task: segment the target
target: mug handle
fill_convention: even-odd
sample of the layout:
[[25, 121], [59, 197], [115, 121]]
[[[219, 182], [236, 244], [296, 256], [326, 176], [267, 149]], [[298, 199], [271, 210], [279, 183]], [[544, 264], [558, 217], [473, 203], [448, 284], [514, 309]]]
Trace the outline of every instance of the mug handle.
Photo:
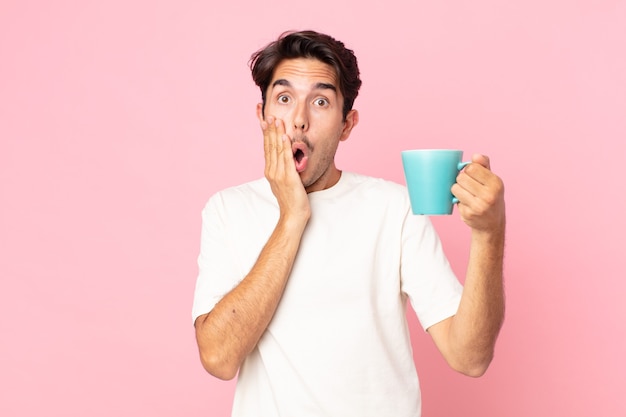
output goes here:
[[[457, 170], [460, 171], [466, 166], [471, 163], [471, 161], [468, 161], [464, 162], [459, 162], [457, 166]], [[460, 201], [455, 197], [453, 197], [452, 202], [454, 204], [456, 204]]]

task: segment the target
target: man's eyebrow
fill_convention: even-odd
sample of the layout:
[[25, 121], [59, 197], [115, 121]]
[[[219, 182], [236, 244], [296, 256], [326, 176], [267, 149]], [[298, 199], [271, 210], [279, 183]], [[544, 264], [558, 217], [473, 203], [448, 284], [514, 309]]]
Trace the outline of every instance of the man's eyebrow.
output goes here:
[[277, 79], [272, 85], [272, 87], [275, 87], [279, 85], [289, 87], [291, 87], [291, 85], [289, 81], [285, 79]]
[[324, 90], [326, 89], [331, 90], [335, 92], [337, 91], [337, 89], [333, 84], [320, 82], [315, 84], [315, 89], [319, 89]]
[[[319, 82], [314, 85], [314, 89], [319, 90], [331, 90], [335, 92], [337, 91], [337, 90], [336, 86], [330, 83]], [[291, 83], [288, 80], [284, 79], [277, 79], [272, 83], [272, 87], [280, 86], [291, 87]]]

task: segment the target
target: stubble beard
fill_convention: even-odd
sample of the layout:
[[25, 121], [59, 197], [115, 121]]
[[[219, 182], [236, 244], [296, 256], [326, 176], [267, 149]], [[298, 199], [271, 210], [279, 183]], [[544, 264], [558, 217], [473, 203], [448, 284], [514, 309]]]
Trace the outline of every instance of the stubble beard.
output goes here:
[[[316, 155], [322, 159], [315, 161], [313, 155], [309, 153], [309, 160], [307, 169], [300, 174], [303, 185], [305, 189], [314, 186], [317, 182], [321, 180], [328, 174], [334, 160], [334, 154], [330, 155]], [[302, 176], [306, 176], [306, 178]]]

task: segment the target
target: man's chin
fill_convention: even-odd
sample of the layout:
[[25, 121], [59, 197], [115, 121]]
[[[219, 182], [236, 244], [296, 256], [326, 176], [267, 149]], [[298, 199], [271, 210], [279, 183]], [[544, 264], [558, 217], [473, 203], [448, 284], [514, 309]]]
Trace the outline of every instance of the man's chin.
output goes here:
[[310, 188], [315, 185], [316, 181], [313, 181], [311, 177], [307, 175], [306, 171], [304, 171], [299, 173], [300, 178], [303, 185], [307, 192], [311, 192]]

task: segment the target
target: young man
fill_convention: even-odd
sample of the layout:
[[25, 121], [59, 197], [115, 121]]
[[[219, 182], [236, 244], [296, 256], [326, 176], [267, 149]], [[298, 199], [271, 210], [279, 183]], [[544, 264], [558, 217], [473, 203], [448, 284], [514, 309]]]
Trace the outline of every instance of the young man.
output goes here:
[[458, 212], [472, 230], [470, 258], [464, 288], [456, 279], [442, 251], [440, 241], [427, 217], [412, 215], [406, 188], [391, 182], [341, 171], [335, 166], [334, 157], [339, 143], [347, 139], [358, 122], [358, 112], [351, 108], [361, 83], [356, 58], [342, 43], [326, 35], [310, 31], [286, 34], [251, 57], [252, 76], [262, 92], [262, 102], [257, 107], [265, 149], [265, 178], [217, 193], [209, 200], [203, 212], [202, 240], [193, 316], [202, 364], [209, 373], [224, 380], [239, 374], [232, 416], [376, 416], [419, 417], [421, 402], [405, 313], [407, 298], [450, 367], [470, 376], [481, 376], [490, 364], [504, 312], [502, 275], [505, 217], [502, 181], [490, 171], [488, 157], [477, 155], [459, 176], [451, 191], [459, 199]]

